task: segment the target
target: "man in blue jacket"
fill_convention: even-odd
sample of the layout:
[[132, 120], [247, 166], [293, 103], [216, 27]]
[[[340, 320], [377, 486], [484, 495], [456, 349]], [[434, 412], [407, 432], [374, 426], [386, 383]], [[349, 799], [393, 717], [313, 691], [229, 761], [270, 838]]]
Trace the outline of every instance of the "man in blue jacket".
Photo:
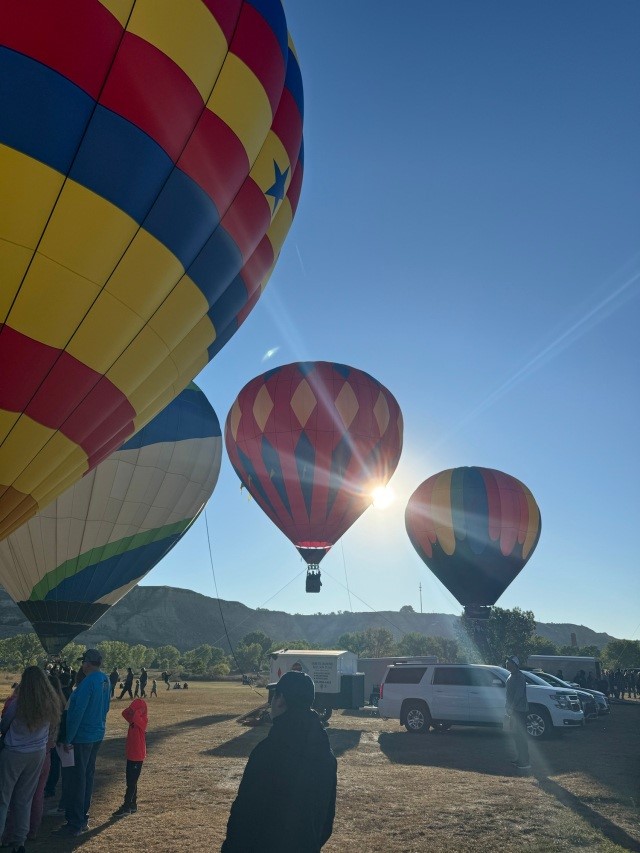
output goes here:
[[74, 765], [70, 773], [65, 805], [66, 824], [56, 834], [78, 836], [88, 830], [88, 814], [91, 801], [96, 760], [97, 754], [105, 734], [106, 715], [109, 709], [111, 688], [109, 679], [105, 673], [101, 672], [102, 656], [96, 649], [88, 649], [79, 660], [85, 677], [70, 697], [66, 718], [66, 733], [64, 749], [67, 753], [73, 750]]

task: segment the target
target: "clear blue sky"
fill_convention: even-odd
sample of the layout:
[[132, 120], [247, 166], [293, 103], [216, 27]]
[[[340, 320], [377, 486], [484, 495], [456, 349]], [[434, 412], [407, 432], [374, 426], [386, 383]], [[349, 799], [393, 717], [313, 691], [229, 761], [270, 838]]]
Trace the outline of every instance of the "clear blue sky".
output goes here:
[[[305, 567], [294, 548], [245, 495], [225, 455], [219, 484], [206, 510], [220, 598], [291, 612], [418, 608], [420, 581], [424, 611], [459, 612], [461, 608], [421, 562], [406, 537], [403, 518], [407, 499], [422, 480], [444, 468], [475, 464], [510, 472], [530, 487], [542, 511], [542, 534], [536, 553], [497, 604], [532, 609], [540, 621], [579, 623], [622, 637], [639, 637], [640, 453], [638, 447], [640, 355], [640, 4], [635, 0], [539, 0], [527, 3], [510, 0], [350, 0], [288, 0], [285, 6], [301, 64], [305, 89], [305, 176], [297, 216], [265, 295], [240, 331], [197, 379], [223, 422], [240, 387], [267, 368], [297, 360], [318, 359], [347, 363], [373, 374], [396, 395], [405, 416], [405, 449], [392, 483], [398, 499], [386, 512], [369, 509], [322, 562], [324, 585], [320, 596], [304, 593], [304, 574], [279, 591]], [[215, 594], [203, 517], [145, 581]]]

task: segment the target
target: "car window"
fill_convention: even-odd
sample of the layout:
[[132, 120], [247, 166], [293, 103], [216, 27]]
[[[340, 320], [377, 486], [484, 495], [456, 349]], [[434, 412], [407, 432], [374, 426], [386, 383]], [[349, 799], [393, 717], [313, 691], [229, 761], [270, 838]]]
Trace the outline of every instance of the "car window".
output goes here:
[[532, 673], [525, 671], [521, 671], [527, 683], [541, 685], [546, 687], [550, 685], [540, 677]]
[[482, 669], [473, 669], [471, 672], [471, 682], [474, 686], [487, 687], [495, 687], [500, 688], [504, 687], [504, 682], [493, 671]]
[[434, 673], [433, 684], [446, 685], [469, 686], [471, 683], [471, 670], [467, 667], [436, 667]]
[[418, 684], [421, 680], [426, 670], [426, 666], [419, 667], [415, 666], [401, 666], [397, 667], [390, 667], [387, 672], [385, 684], [399, 683], [402, 684]]

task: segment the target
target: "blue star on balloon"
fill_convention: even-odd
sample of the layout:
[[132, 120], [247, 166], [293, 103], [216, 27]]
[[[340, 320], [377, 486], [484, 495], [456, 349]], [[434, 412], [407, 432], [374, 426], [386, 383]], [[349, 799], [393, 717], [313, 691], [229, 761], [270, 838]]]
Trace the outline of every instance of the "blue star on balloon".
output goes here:
[[275, 179], [273, 185], [266, 190], [266, 195], [272, 196], [274, 200], [274, 206], [273, 208], [274, 214], [279, 202], [283, 200], [285, 193], [285, 185], [289, 171], [289, 167], [286, 168], [284, 172], [281, 172], [276, 161], [274, 159], [274, 169]]

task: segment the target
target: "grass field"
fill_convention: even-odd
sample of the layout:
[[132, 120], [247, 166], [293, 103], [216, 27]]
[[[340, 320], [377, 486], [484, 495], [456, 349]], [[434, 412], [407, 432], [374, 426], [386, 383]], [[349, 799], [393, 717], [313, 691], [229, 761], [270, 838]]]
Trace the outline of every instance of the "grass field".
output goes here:
[[[338, 761], [338, 802], [334, 835], [324, 849], [329, 853], [340, 851], [534, 851], [640, 851], [640, 762], [639, 758], [640, 702], [615, 705], [611, 716], [594, 721], [583, 730], [569, 732], [532, 746], [533, 775], [525, 779], [511, 774], [509, 740], [497, 729], [455, 728], [443, 734], [409, 735], [395, 723], [359, 711], [334, 712], [327, 730]], [[38, 839], [27, 844], [30, 853], [52, 853], [72, 849], [87, 851], [216, 851], [224, 838], [227, 816], [250, 751], [268, 733], [268, 727], [246, 728], [237, 723], [238, 716], [263, 702], [265, 693], [240, 684], [193, 684], [189, 691], [165, 691], [161, 684], [158, 699], [149, 700], [148, 756], [139, 783], [139, 812], [118, 822], [109, 816], [121, 803], [124, 790], [124, 746], [127, 726], [120, 713], [127, 703], [114, 701], [107, 722], [107, 736], [98, 758], [90, 831], [74, 844], [52, 840], [50, 833], [61, 821], [45, 817]]]

